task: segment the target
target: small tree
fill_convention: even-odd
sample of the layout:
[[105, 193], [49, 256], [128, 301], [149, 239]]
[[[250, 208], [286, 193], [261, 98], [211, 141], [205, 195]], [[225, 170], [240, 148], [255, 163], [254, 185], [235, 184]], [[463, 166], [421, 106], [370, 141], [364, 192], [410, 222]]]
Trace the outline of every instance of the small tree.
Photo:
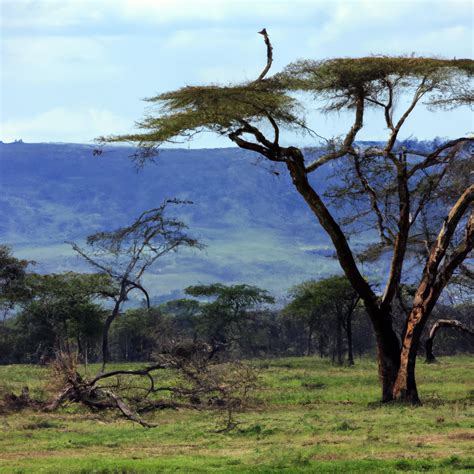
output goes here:
[[18, 259], [12, 255], [12, 251], [8, 246], [0, 245], [0, 309], [3, 313], [4, 319], [8, 312], [16, 304], [28, 298], [30, 294], [28, 286], [26, 283], [26, 269], [31, 262], [26, 260]]
[[17, 345], [16, 350], [22, 352], [21, 357], [25, 360], [33, 362], [48, 360], [54, 357], [54, 353], [60, 351], [70, 354], [76, 352], [86, 363], [91, 350], [100, 336], [103, 321], [104, 311], [95, 301], [109, 284], [107, 277], [96, 274], [81, 274], [69, 272], [68, 273], [43, 275], [35, 274], [29, 274], [27, 280], [30, 291], [30, 299], [22, 305], [22, 310], [14, 320], [14, 328], [17, 334]]
[[254, 334], [255, 312], [261, 305], [274, 303], [274, 299], [267, 291], [251, 285], [241, 284], [228, 286], [216, 283], [209, 285], [197, 285], [186, 288], [185, 292], [189, 295], [200, 298], [213, 298], [211, 302], [201, 305], [201, 314], [200, 318], [201, 332], [206, 340], [211, 344], [214, 353], [225, 347], [230, 346], [234, 343], [241, 347], [251, 345]]
[[144, 295], [147, 307], [151, 306], [149, 295], [142, 283], [142, 278], [146, 271], [161, 257], [184, 246], [201, 249], [203, 245], [185, 233], [186, 226], [183, 222], [166, 216], [166, 209], [169, 204], [183, 204], [187, 202], [176, 200], [168, 200], [159, 207], [142, 213], [131, 225], [123, 227], [111, 232], [100, 232], [87, 237], [88, 250], [81, 248], [76, 243], [71, 244], [75, 251], [82, 257], [95, 269], [108, 276], [113, 283], [113, 287], [103, 294], [112, 298], [114, 302], [113, 308], [104, 324], [102, 339], [102, 369], [104, 370], [109, 355], [108, 338], [111, 325], [119, 314], [123, 305], [131, 291], [138, 290]]
[[[266, 30], [262, 30], [267, 48], [267, 64], [256, 81], [229, 86], [189, 86], [151, 98], [152, 103], [161, 106], [157, 113], [148, 115], [139, 125], [141, 129], [139, 133], [106, 138], [106, 142], [137, 142], [143, 152], [139, 157], [145, 162], [159, 145], [180, 138], [189, 138], [202, 131], [212, 131], [225, 136], [242, 149], [253, 151], [287, 171], [295, 188], [331, 239], [343, 271], [365, 305], [376, 335], [383, 401], [403, 400], [419, 403], [415, 377], [416, 357], [423, 329], [438, 299], [455, 271], [474, 248], [474, 215], [471, 211], [474, 198], [474, 185], [469, 183], [449, 198], [449, 204], [438, 209], [443, 218], [433, 240], [426, 240], [427, 252], [416, 293], [401, 336], [393, 329], [392, 306], [401, 282], [410, 242], [419, 232], [418, 223], [423, 221], [423, 208], [438, 197], [432, 192], [466, 156], [466, 151], [474, 139], [466, 136], [439, 143], [431, 150], [415, 147], [408, 149], [397, 140], [412, 111], [424, 101], [432, 107], [453, 107], [474, 103], [471, 80], [474, 70], [474, 61], [469, 59], [446, 59], [410, 56], [386, 57], [338, 58], [319, 61], [303, 60], [291, 64], [274, 77], [266, 77], [272, 63], [272, 49]], [[321, 167], [339, 162], [354, 169], [358, 177], [371, 226], [379, 231], [380, 245], [391, 254], [391, 263], [383, 293], [377, 294], [364, 276], [349, 242], [347, 228], [323, 197], [312, 177]], [[355, 120], [343, 138], [327, 140], [324, 147], [307, 151], [294, 146], [283, 145], [279, 137], [284, 128], [312, 133], [304, 122], [304, 106], [296, 100], [295, 93], [325, 100], [324, 112], [353, 111]], [[378, 110], [388, 131], [387, 141], [381, 146], [357, 147], [355, 140], [364, 123], [364, 112], [371, 107]], [[381, 169], [391, 176], [391, 198], [386, 206], [385, 193], [378, 192], [373, 180]], [[406, 109], [397, 114], [396, 107], [407, 97], [412, 98]], [[416, 192], [422, 182], [427, 184], [422, 192]], [[363, 172], [367, 167], [376, 171], [370, 175]], [[350, 203], [350, 196], [346, 194], [345, 202]]]

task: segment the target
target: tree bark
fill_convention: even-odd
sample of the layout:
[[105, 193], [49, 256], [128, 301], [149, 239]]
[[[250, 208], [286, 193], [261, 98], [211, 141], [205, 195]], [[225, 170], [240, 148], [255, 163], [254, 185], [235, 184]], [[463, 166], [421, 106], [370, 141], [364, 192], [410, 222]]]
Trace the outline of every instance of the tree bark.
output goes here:
[[343, 363], [343, 353], [342, 328], [342, 324], [341, 319], [339, 316], [337, 320], [336, 335], [336, 343], [337, 361], [338, 365], [342, 365]]
[[376, 338], [377, 350], [377, 356], [379, 376], [382, 387], [382, 402], [389, 402], [393, 400], [393, 390], [400, 366], [400, 345], [399, 340], [392, 326], [392, 319], [389, 312], [382, 314], [379, 309], [374, 315], [374, 311], [368, 311], [373, 325]]
[[426, 319], [426, 315], [422, 308], [415, 307], [409, 315], [401, 351], [400, 356], [400, 366], [393, 389], [393, 398], [398, 401], [407, 402], [413, 404], [420, 404], [420, 400], [418, 395], [415, 376], [416, 357], [423, 329]]
[[354, 365], [353, 351], [352, 330], [352, 310], [348, 316], [346, 326], [346, 332], [348, 351], [348, 363], [349, 367]]
[[102, 338], [102, 371], [104, 371], [110, 355], [109, 350], [108, 338], [110, 329], [112, 323], [116, 318], [119, 313], [121, 301], [117, 301], [115, 304], [111, 314], [107, 317], [104, 326]]
[[449, 281], [455, 269], [466, 257], [474, 246], [474, 212], [471, 212], [466, 224], [466, 238], [452, 253], [440, 269], [441, 262], [445, 259], [447, 250], [457, 226], [463, 215], [474, 199], [474, 185], [470, 185], [463, 193], [451, 209], [446, 218], [435, 242], [432, 247], [423, 271], [421, 280], [414, 298], [413, 307], [408, 317], [402, 344], [402, 349], [400, 355], [400, 367], [394, 387], [393, 396], [395, 400], [417, 404], [420, 403], [415, 382], [415, 374], [416, 356], [423, 329], [441, 293]]
[[312, 325], [309, 325], [308, 333], [307, 348], [307, 356], [310, 356], [312, 353], [312, 343], [313, 329]]

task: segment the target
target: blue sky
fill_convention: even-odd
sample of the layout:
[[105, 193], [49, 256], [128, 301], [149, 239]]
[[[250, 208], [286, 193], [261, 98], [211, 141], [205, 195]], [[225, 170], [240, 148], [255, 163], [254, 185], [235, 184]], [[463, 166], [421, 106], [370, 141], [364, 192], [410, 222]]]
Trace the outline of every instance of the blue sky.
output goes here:
[[[274, 72], [297, 58], [319, 58], [376, 54], [399, 54], [412, 53], [460, 58], [473, 56], [473, 3], [460, 0], [406, 1], [366, 0], [343, 1], [189, 0], [1, 0], [1, 140], [91, 142], [98, 135], [131, 131], [134, 121], [142, 116], [144, 105], [142, 98], [185, 85], [213, 82], [225, 83], [255, 78], [261, 70], [265, 59], [265, 50], [261, 36], [255, 32], [266, 26], [274, 46]], [[405, 134], [426, 138], [437, 136], [458, 136], [473, 130], [472, 113], [466, 109], [436, 115], [420, 110], [409, 120]], [[310, 115], [312, 128], [325, 137], [343, 133], [349, 121], [346, 114], [324, 117], [315, 112]], [[380, 140], [387, 134], [373, 113], [366, 117], [366, 128], [359, 138]], [[207, 134], [190, 145], [196, 147], [231, 146], [227, 140]], [[288, 135], [287, 142], [302, 144], [309, 139]]]

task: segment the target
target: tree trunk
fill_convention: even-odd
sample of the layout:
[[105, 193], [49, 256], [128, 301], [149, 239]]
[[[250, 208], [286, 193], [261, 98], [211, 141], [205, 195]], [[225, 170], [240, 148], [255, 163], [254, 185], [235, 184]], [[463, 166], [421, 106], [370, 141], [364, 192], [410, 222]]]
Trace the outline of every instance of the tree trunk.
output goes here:
[[[390, 310], [384, 312], [380, 310], [377, 298], [370, 286], [360, 272], [356, 263], [350, 247], [344, 233], [319, 196], [310, 184], [308, 178], [304, 163], [304, 158], [300, 150], [291, 147], [284, 150], [292, 159], [287, 164], [293, 183], [333, 242], [339, 262], [345, 274], [356, 292], [364, 302], [375, 330], [378, 350], [378, 357], [379, 373], [382, 385], [382, 401], [387, 402], [393, 400], [393, 388], [400, 363], [400, 346], [398, 338], [393, 330]], [[358, 124], [362, 123], [362, 115], [359, 116]]]
[[408, 318], [406, 329], [403, 340], [400, 356], [400, 366], [394, 386], [393, 391], [393, 398], [398, 401], [406, 402], [414, 404], [420, 404], [420, 400], [418, 395], [415, 377], [416, 358], [421, 336], [426, 320], [426, 315], [423, 307], [415, 306], [411, 312]]
[[343, 352], [342, 327], [342, 323], [340, 317], [337, 318], [336, 333], [336, 343], [337, 361], [338, 365], [342, 365], [343, 363]]
[[309, 327], [308, 333], [307, 348], [307, 356], [310, 356], [312, 353], [312, 342], [313, 328], [311, 324]]
[[426, 340], [425, 345], [425, 349], [426, 355], [425, 362], [430, 364], [432, 363], [436, 363], [437, 361], [436, 357], [434, 356], [432, 348], [433, 348], [433, 339], [434, 338], [430, 337]]
[[369, 311], [369, 315], [372, 321], [375, 333], [377, 346], [377, 356], [379, 376], [382, 387], [382, 402], [389, 402], [393, 400], [393, 388], [396, 380], [400, 365], [400, 345], [399, 340], [392, 326], [392, 320], [390, 312], [386, 313]]
[[322, 333], [319, 337], [318, 344], [320, 356], [320, 358], [324, 358], [325, 354], [325, 348], [324, 341]]
[[348, 315], [346, 327], [346, 332], [348, 351], [348, 365], [353, 367], [354, 363], [353, 352], [352, 331], [352, 312]]
[[104, 371], [110, 355], [109, 352], [108, 338], [110, 329], [112, 323], [116, 318], [119, 313], [121, 301], [117, 301], [113, 309], [111, 314], [107, 317], [105, 322], [104, 327], [102, 338], [102, 371]]

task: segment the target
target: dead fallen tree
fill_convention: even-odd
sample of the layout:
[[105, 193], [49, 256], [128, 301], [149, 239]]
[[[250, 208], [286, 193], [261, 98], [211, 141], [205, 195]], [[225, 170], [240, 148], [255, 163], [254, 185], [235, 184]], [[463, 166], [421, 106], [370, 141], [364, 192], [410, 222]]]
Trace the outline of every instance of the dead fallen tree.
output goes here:
[[448, 320], [440, 319], [435, 321], [430, 330], [429, 335], [425, 342], [426, 359], [425, 360], [426, 363], [436, 363], [436, 357], [434, 356], [433, 349], [434, 339], [438, 331], [442, 328], [453, 328], [463, 332], [469, 335], [474, 336], [474, 330], [473, 330], [460, 321], [456, 320]]
[[[233, 413], [244, 407], [250, 391], [255, 388], [257, 379], [254, 369], [247, 365], [239, 363], [216, 364], [211, 362], [212, 350], [208, 345], [192, 343], [175, 347], [171, 350], [157, 354], [156, 363], [136, 370], [116, 370], [100, 373], [91, 379], [80, 374], [74, 358], [64, 354], [59, 354], [54, 364], [55, 377], [60, 387], [52, 401], [44, 406], [45, 410], [52, 411], [67, 403], [78, 403], [93, 411], [116, 410], [128, 419], [145, 427], [156, 426], [144, 418], [145, 414], [163, 409], [210, 409], [222, 411], [226, 417], [226, 431], [234, 426]], [[172, 373], [172, 383], [159, 384], [159, 380], [166, 380]]]

